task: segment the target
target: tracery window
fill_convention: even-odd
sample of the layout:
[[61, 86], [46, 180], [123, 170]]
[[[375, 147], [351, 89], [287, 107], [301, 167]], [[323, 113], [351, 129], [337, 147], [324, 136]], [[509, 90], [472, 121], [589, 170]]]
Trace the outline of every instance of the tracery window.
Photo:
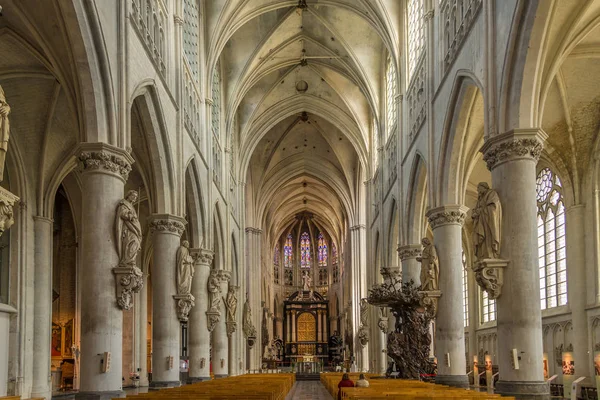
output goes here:
[[496, 320], [496, 301], [490, 298], [487, 292], [481, 289], [482, 309], [482, 322], [484, 323], [494, 321]]
[[463, 272], [462, 277], [463, 299], [463, 311], [464, 327], [467, 327], [469, 324], [468, 301], [468, 273], [466, 255], [463, 249], [462, 256], [462, 262]]
[[562, 185], [560, 179], [548, 168], [544, 168], [538, 174], [536, 186], [538, 210], [538, 249], [540, 284], [540, 294], [541, 308], [545, 309], [560, 306], [567, 304], [566, 244], [565, 219], [565, 211], [562, 192]]
[[337, 250], [335, 243], [332, 242], [332, 248], [331, 246], [332, 254], [332, 266], [333, 264], [332, 271], [332, 276], [333, 282], [334, 284], [339, 282], [339, 277], [340, 279], [339, 272], [339, 268]]
[[410, 79], [424, 48], [424, 0], [408, 0], [407, 4], [408, 26], [408, 77]]
[[323, 233], [319, 233], [318, 238], [318, 263], [319, 267], [326, 267], [327, 265], [328, 252], [327, 243], [325, 239], [322, 234]]
[[284, 247], [284, 267], [286, 268], [290, 268], [293, 266], [292, 261], [292, 253], [293, 247], [292, 240], [292, 236], [293, 235], [289, 234], [286, 239], [286, 241]]
[[279, 243], [277, 243], [274, 250], [273, 261], [273, 266], [274, 282], [275, 284], [279, 284], [279, 268], [280, 268], [279, 264], [280, 254], [280, 250]]
[[184, 5], [183, 41], [183, 47], [184, 53], [193, 76], [197, 79], [199, 70], [199, 53], [198, 49], [199, 37], [199, 13], [198, 0], [185, 0]]
[[301, 261], [301, 265], [300, 263], [301, 268], [310, 268], [311, 264], [310, 245], [310, 238], [309, 233], [303, 232], [300, 238], [300, 249], [301, 253], [300, 255]]
[[212, 131], [215, 138], [219, 139], [220, 127], [220, 120], [221, 98], [221, 89], [220, 64], [218, 61], [213, 72], [212, 87], [212, 98], [211, 117]]
[[397, 85], [396, 72], [392, 57], [388, 54], [386, 65], [386, 110], [387, 114], [386, 139], [390, 136], [397, 122], [397, 110], [395, 101], [397, 92]]

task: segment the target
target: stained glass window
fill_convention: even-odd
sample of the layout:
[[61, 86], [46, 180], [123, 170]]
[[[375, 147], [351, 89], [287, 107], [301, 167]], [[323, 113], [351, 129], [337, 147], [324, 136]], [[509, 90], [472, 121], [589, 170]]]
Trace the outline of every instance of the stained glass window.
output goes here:
[[319, 233], [318, 238], [318, 263], [320, 267], [326, 267], [327, 265], [328, 252], [327, 243], [325, 239], [322, 234], [323, 233]]
[[466, 255], [463, 249], [462, 256], [462, 262], [463, 272], [462, 277], [463, 299], [463, 311], [464, 327], [467, 327], [469, 324], [468, 301], [468, 273]]
[[545, 309], [560, 306], [567, 304], [566, 240], [565, 221], [565, 210], [562, 193], [562, 185], [559, 178], [548, 168], [544, 168], [538, 174], [536, 187], [538, 210], [537, 224], [538, 228], [538, 252], [540, 284], [540, 294], [541, 308]]
[[289, 234], [286, 239], [286, 241], [284, 247], [284, 267], [287, 268], [291, 268], [292, 266], [292, 253], [293, 247], [292, 240], [292, 236], [293, 235]]
[[397, 92], [397, 83], [395, 66], [390, 55], [388, 54], [386, 66], [386, 106], [387, 116], [386, 139], [390, 136], [396, 124], [397, 118], [396, 98]]
[[273, 261], [273, 262], [275, 265], [279, 265], [280, 254], [280, 250], [279, 243], [277, 243], [274, 250]]
[[338, 263], [338, 259], [337, 250], [335, 243], [332, 242], [332, 264], [334, 264], [334, 265]]
[[275, 284], [279, 284], [279, 272], [280, 248], [279, 243], [277, 243], [274, 250], [273, 259], [273, 270], [274, 282]]
[[424, 0], [408, 0], [407, 4], [408, 26], [408, 74], [409, 80], [412, 75], [423, 50], [425, 38], [424, 37]]
[[305, 232], [301, 235], [300, 239], [301, 261], [301, 268], [310, 268], [311, 264], [310, 245], [310, 238], [309, 233]]

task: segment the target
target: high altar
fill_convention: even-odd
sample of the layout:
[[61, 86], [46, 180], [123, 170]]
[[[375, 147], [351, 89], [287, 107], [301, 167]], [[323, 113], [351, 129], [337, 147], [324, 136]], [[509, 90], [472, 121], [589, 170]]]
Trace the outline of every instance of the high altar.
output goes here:
[[285, 332], [284, 337], [285, 361], [297, 364], [298, 372], [305, 373], [321, 372], [322, 366], [328, 364], [328, 324], [329, 318], [328, 303], [321, 294], [311, 290], [302, 290], [292, 294], [284, 303], [284, 322]]

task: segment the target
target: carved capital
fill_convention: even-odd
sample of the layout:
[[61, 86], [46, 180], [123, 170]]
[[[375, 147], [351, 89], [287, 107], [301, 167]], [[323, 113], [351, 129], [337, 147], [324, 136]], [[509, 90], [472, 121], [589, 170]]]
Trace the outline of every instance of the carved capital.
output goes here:
[[188, 321], [188, 315], [191, 310], [195, 305], [195, 299], [193, 295], [189, 294], [183, 295], [174, 295], [173, 298], [175, 299], [178, 319], [183, 322]]
[[478, 284], [481, 288], [487, 292], [490, 298], [495, 299], [500, 297], [502, 288], [504, 281], [504, 270], [508, 265], [509, 261], [500, 259], [484, 259], [476, 262], [473, 266], [473, 270], [475, 273], [475, 277]]
[[9, 191], [1, 187], [0, 188], [0, 236], [14, 224], [13, 208], [15, 203], [19, 202], [19, 198], [15, 195]]
[[180, 16], [175, 14], [173, 17], [175, 25], [183, 25], [184, 21], [184, 19]]
[[186, 222], [183, 218], [171, 215], [165, 214], [155, 214], [150, 217], [150, 233], [152, 234], [156, 232], [161, 233], [173, 234], [174, 235], [181, 236], [185, 230], [185, 226]]
[[78, 158], [82, 166], [83, 172], [99, 172], [113, 174], [119, 177], [124, 181], [126, 181], [131, 170], [131, 165], [134, 161], [131, 155], [126, 151], [120, 148], [103, 143], [82, 143], [77, 151]]
[[206, 266], [210, 266], [212, 263], [214, 256], [214, 252], [210, 250], [206, 249], [192, 249], [191, 254], [197, 264]]
[[483, 158], [487, 165], [490, 171], [502, 164], [509, 161], [528, 159], [537, 163], [543, 148], [543, 144], [548, 136], [540, 129], [514, 129], [514, 130], [488, 138], [480, 151], [483, 153]]
[[465, 220], [468, 209], [467, 207], [460, 205], [449, 205], [447, 206], [443, 206], [431, 209], [426, 213], [427, 216], [432, 229], [436, 229], [437, 227], [452, 224], [458, 225], [462, 226]]
[[422, 249], [422, 245], [420, 244], [410, 244], [412, 245], [408, 245], [400, 246], [397, 248], [398, 254], [402, 262], [403, 261], [410, 259], [414, 259], [421, 256]]
[[231, 277], [231, 271], [222, 270], [218, 270], [217, 276], [221, 283], [221, 284], [230, 282]]
[[136, 266], [132, 267], [116, 267], [111, 270], [115, 276], [116, 286], [116, 297], [118, 306], [122, 309], [129, 310], [133, 307], [133, 295], [141, 290], [144, 284], [142, 271]]

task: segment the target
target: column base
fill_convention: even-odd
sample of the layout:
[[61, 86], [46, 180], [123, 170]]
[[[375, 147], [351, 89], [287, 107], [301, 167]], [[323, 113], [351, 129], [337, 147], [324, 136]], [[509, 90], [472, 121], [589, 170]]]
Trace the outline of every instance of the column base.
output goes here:
[[500, 394], [512, 396], [518, 399], [524, 400], [527, 399], [543, 400], [550, 399], [550, 392], [548, 382], [532, 381], [497, 381], [495, 392]]
[[215, 379], [225, 378], [229, 376], [228, 374], [216, 374], [214, 375]]
[[52, 391], [50, 390], [38, 390], [36, 391], [32, 391], [31, 394], [31, 398], [42, 398], [47, 399], [45, 398], [51, 399], [52, 395]]
[[209, 377], [188, 377], [186, 384], [192, 384], [194, 383], [207, 381], [211, 380], [211, 379], [210, 375]]
[[125, 391], [97, 391], [95, 392], [80, 392], [75, 395], [75, 400], [111, 400], [114, 398], [125, 398]]
[[469, 381], [467, 375], [437, 375], [435, 378], [435, 383], [438, 384], [448, 385], [449, 386], [463, 388], [469, 388]]
[[165, 388], [169, 388], [182, 386], [180, 381], [151, 381], [149, 387], [152, 390], [159, 390]]

